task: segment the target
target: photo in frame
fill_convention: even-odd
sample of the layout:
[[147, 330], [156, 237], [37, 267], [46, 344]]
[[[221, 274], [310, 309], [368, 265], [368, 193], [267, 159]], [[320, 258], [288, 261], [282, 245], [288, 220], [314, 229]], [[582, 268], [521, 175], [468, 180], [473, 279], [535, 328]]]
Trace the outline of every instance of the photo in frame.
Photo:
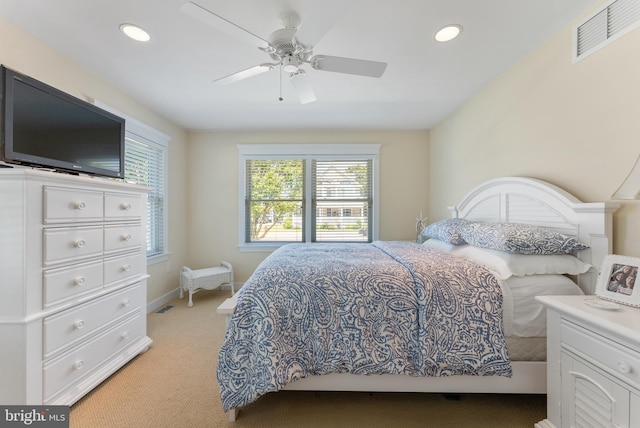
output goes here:
[[640, 307], [640, 283], [637, 278], [640, 265], [640, 258], [631, 257], [616, 255], [609, 255], [604, 259], [596, 287], [596, 296], [604, 299], [631, 306]]

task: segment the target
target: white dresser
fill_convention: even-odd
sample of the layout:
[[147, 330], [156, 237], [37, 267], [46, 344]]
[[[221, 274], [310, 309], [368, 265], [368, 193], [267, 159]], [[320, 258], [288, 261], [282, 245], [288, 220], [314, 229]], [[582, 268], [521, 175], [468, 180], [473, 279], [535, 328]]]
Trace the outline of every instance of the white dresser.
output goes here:
[[617, 310], [610, 310], [595, 308], [585, 304], [585, 299], [594, 299], [594, 296], [545, 296], [536, 298], [547, 307], [548, 346], [547, 351], [548, 388], [547, 405], [547, 418], [535, 426], [540, 428], [581, 427], [634, 428], [640, 427], [640, 309], [624, 306]]
[[147, 188], [100, 178], [82, 177], [20, 168], [0, 169], [0, 348], [0, 404], [72, 404], [137, 355], [148, 349], [152, 342], [146, 335], [146, 210]]

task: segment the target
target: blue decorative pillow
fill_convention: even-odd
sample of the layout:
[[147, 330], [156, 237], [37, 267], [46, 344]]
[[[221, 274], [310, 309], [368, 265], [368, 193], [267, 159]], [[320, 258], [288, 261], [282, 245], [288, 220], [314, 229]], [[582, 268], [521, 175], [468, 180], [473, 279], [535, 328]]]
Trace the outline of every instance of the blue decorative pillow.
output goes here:
[[468, 222], [460, 229], [460, 235], [463, 240], [474, 246], [517, 254], [542, 255], [568, 254], [589, 248], [588, 246], [572, 237], [542, 228], [526, 224], [510, 223]]
[[456, 245], [459, 245], [467, 243], [462, 239], [460, 231], [463, 225], [469, 222], [463, 219], [452, 218], [439, 221], [431, 224], [423, 229], [421, 235], [427, 238], [435, 239], [441, 241]]

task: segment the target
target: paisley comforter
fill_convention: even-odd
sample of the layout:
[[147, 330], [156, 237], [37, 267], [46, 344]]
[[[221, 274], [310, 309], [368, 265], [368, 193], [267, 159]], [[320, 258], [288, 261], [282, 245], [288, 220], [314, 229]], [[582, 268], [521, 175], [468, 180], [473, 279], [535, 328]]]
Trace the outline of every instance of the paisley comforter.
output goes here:
[[344, 372], [361, 375], [402, 374], [414, 376], [497, 375], [512, 376], [502, 325], [502, 295], [499, 283], [488, 270], [470, 262], [414, 243], [378, 241], [371, 244], [291, 244], [280, 248], [265, 259], [239, 292], [237, 309], [228, 326], [218, 360], [217, 376], [224, 410], [248, 404], [267, 392], [276, 391], [300, 378], [331, 373]]

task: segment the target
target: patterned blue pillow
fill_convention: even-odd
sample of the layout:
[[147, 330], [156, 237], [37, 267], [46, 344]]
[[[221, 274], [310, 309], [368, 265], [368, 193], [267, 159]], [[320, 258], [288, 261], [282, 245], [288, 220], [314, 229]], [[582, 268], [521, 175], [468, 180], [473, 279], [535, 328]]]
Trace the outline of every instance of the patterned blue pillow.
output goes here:
[[469, 222], [463, 219], [452, 218], [439, 221], [431, 224], [423, 229], [421, 235], [427, 238], [435, 239], [441, 241], [456, 245], [459, 245], [467, 243], [462, 239], [460, 231], [463, 225]]
[[590, 247], [572, 237], [531, 225], [515, 223], [468, 222], [460, 229], [460, 235], [463, 240], [474, 246], [517, 254], [542, 255], [568, 254], [589, 248]]

